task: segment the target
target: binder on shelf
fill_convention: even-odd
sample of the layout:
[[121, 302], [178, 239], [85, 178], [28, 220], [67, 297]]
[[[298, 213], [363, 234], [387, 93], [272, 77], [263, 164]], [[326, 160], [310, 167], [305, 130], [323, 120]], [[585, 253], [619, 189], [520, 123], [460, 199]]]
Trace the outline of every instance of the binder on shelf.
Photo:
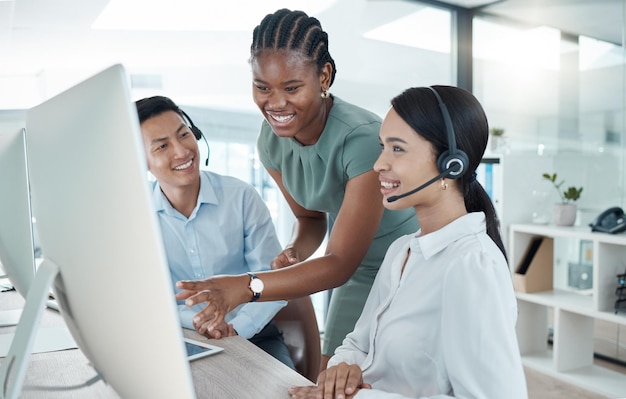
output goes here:
[[516, 291], [528, 293], [544, 291], [553, 289], [553, 239], [548, 237], [534, 237], [530, 242], [523, 257], [517, 266], [513, 278], [514, 287]]

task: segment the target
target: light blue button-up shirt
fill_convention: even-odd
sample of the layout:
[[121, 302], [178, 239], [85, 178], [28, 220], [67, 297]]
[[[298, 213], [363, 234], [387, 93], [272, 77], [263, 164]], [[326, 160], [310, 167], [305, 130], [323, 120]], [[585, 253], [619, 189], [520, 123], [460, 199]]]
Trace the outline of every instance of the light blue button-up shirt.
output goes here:
[[[197, 203], [191, 215], [187, 218], [171, 206], [156, 181], [153, 187], [153, 197], [159, 219], [173, 286], [179, 280], [204, 279], [211, 276], [221, 274], [241, 274], [249, 271], [256, 272], [270, 269], [269, 263], [281, 250], [269, 212], [264, 202], [252, 186], [238, 179], [206, 171], [200, 171], [200, 190]], [[259, 302], [242, 304], [226, 315], [226, 321], [232, 324], [239, 335], [249, 339], [263, 328], [286, 303], [284, 300], [274, 302]], [[190, 308], [179, 300], [178, 309], [183, 327], [193, 329], [192, 317], [205, 306], [200, 304]]]

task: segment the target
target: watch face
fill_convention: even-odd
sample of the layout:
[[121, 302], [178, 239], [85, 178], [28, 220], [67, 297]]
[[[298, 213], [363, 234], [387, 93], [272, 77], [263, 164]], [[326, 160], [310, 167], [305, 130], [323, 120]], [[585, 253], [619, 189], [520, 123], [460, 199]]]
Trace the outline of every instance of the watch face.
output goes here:
[[250, 289], [255, 293], [260, 293], [262, 292], [264, 288], [264, 284], [263, 281], [258, 278], [253, 278], [250, 283]]

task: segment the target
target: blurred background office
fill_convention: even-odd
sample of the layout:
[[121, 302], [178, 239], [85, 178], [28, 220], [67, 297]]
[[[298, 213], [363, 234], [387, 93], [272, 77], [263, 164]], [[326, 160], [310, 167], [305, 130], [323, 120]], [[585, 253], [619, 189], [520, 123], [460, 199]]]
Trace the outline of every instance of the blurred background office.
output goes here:
[[[332, 93], [383, 115], [392, 97], [409, 86], [451, 84], [469, 89], [483, 102], [492, 126], [504, 129], [504, 135], [491, 147], [494, 154], [523, 154], [528, 157], [562, 155], [561, 159], [540, 165], [551, 170], [533, 169], [528, 161], [527, 178], [519, 182], [529, 190], [546, 189], [539, 173], [556, 171], [571, 184], [586, 188], [579, 203], [581, 224], [608, 206], [624, 204], [624, 173], [625, 67], [624, 40], [625, 0], [461, 0], [439, 1], [361, 0], [285, 0], [209, 2], [198, 0], [94, 0], [87, 2], [71, 0], [0, 0], [0, 130], [23, 126], [24, 111], [111, 64], [122, 63], [129, 70], [134, 98], [157, 94], [169, 95], [184, 107], [207, 136], [213, 149], [209, 168], [254, 183], [270, 206], [282, 237], [290, 233], [291, 221], [280, 203], [280, 197], [256, 159], [254, 141], [262, 118], [252, 101], [248, 57], [252, 30], [265, 14], [283, 6], [304, 10], [320, 19], [330, 36], [330, 48], [339, 69]], [[531, 209], [512, 210], [520, 207], [508, 202], [502, 210], [504, 222], [524, 221]]]
[[[578, 205], [577, 225], [584, 226], [598, 213], [611, 206], [624, 206], [626, 155], [624, 132], [626, 121], [626, 62], [625, 43], [626, 0], [462, 0], [434, 1], [388, 0], [233, 0], [216, 2], [201, 0], [0, 0], [0, 133], [24, 126], [25, 111], [114, 63], [123, 63], [129, 72], [133, 99], [159, 94], [169, 96], [179, 103], [206, 135], [211, 147], [210, 170], [247, 180], [258, 189], [271, 210], [280, 237], [285, 243], [291, 231], [292, 215], [256, 156], [255, 141], [262, 117], [252, 101], [250, 68], [248, 62], [252, 30], [264, 15], [282, 7], [303, 10], [319, 19], [330, 38], [330, 50], [337, 64], [337, 76], [331, 93], [384, 116], [391, 98], [408, 87], [441, 84], [457, 85], [472, 91], [483, 104], [491, 125], [505, 133], [500, 137], [491, 136], [485, 169], [478, 174], [489, 190], [501, 216], [506, 240], [508, 224], [530, 222], [538, 213], [545, 212], [559, 197], [540, 175], [555, 172], [570, 185], [585, 187]], [[318, 318], [323, 326], [323, 305], [318, 306]]]

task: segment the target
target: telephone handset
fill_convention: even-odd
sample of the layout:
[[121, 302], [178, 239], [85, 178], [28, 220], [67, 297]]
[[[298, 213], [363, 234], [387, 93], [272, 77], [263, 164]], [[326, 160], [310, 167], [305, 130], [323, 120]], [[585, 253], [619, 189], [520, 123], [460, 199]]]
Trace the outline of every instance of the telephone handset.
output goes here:
[[596, 218], [589, 226], [591, 227], [593, 231], [603, 232], [612, 234], [616, 234], [621, 232], [626, 231], [626, 216], [620, 207], [611, 207], [600, 214]]

